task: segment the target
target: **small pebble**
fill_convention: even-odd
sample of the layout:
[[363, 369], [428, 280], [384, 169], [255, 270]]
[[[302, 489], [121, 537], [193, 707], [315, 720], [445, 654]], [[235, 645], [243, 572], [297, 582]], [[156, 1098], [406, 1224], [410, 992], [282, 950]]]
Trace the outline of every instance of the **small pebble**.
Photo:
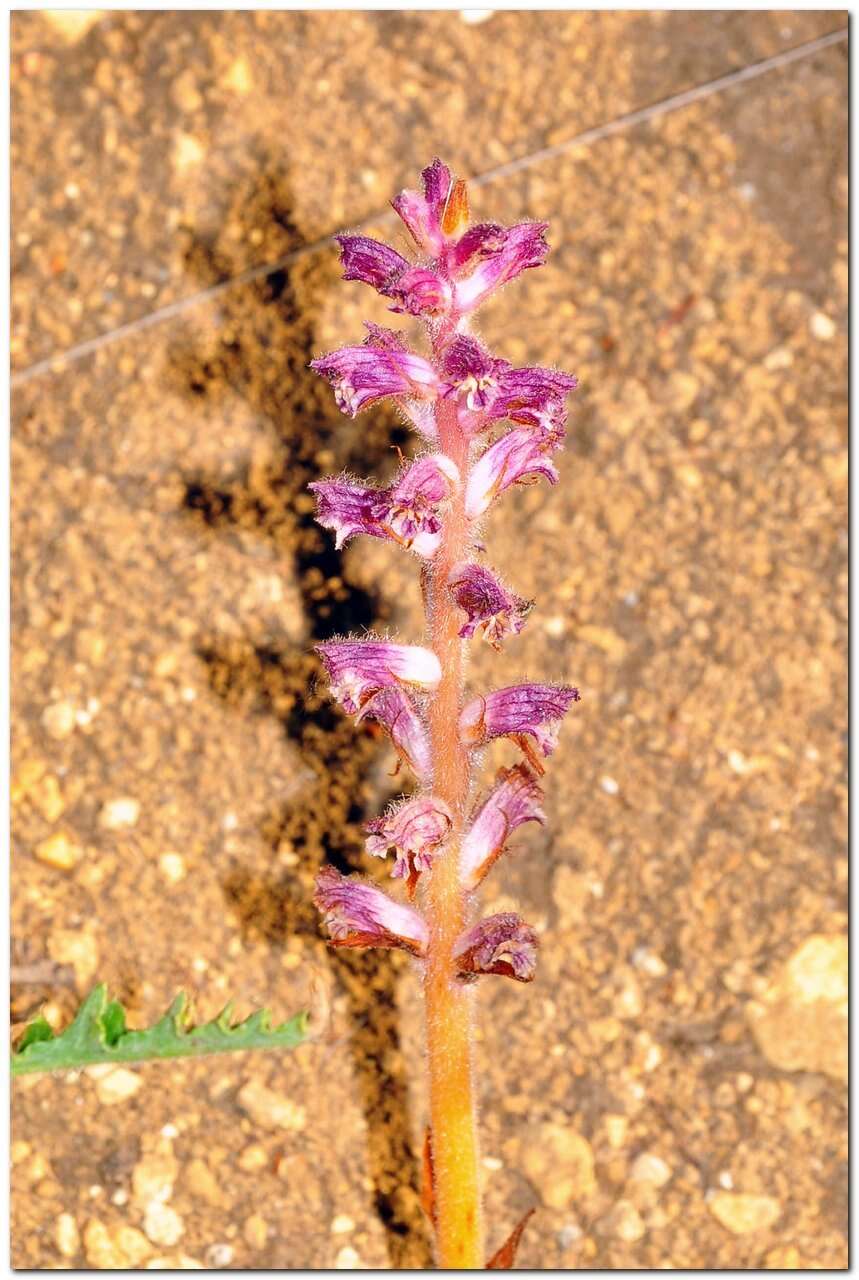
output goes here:
[[150, 1241], [157, 1244], [170, 1246], [176, 1243], [184, 1233], [184, 1224], [180, 1216], [174, 1209], [158, 1200], [154, 1200], [147, 1206], [144, 1217], [143, 1230]]
[[76, 709], [71, 703], [63, 701], [49, 705], [44, 710], [41, 717], [41, 723], [49, 735], [57, 739], [63, 739], [69, 736], [74, 730], [76, 726]]
[[345, 1234], [354, 1230], [356, 1225], [354, 1221], [349, 1215], [342, 1214], [336, 1216], [331, 1223], [330, 1229], [333, 1234]]
[[582, 1231], [578, 1224], [570, 1223], [561, 1227], [557, 1233], [557, 1240], [560, 1248], [564, 1249], [568, 1248], [582, 1237]]
[[488, 9], [462, 9], [459, 15], [462, 21], [469, 25], [478, 25], [488, 20], [494, 15], [495, 11]]
[[265, 1247], [268, 1235], [268, 1224], [261, 1215], [253, 1214], [245, 1221], [243, 1229], [244, 1239], [251, 1248], [259, 1250]]
[[134, 1198], [138, 1205], [146, 1207], [155, 1201], [165, 1202], [170, 1199], [178, 1172], [178, 1162], [168, 1150], [145, 1155], [135, 1166], [132, 1173], [132, 1187]]
[[71, 1258], [78, 1254], [80, 1247], [80, 1235], [75, 1218], [70, 1213], [61, 1213], [57, 1218], [54, 1237], [57, 1248], [61, 1255], [66, 1258]]
[[651, 977], [663, 977], [667, 972], [667, 966], [660, 956], [655, 952], [646, 947], [639, 947], [634, 950], [631, 957], [632, 966]]
[[822, 311], [817, 311], [812, 316], [810, 320], [810, 329], [813, 336], [820, 341], [829, 341], [835, 336], [836, 330], [836, 326], [833, 320]]
[[136, 826], [140, 813], [140, 805], [138, 801], [130, 797], [120, 797], [106, 803], [99, 814], [99, 822], [102, 827], [111, 830], [121, 829]]
[[238, 1104], [254, 1122], [264, 1128], [300, 1131], [304, 1129], [306, 1122], [306, 1113], [304, 1108], [290, 1099], [276, 1093], [256, 1081], [250, 1081], [238, 1092]]
[[364, 1264], [356, 1250], [350, 1246], [344, 1246], [338, 1253], [336, 1258], [335, 1265], [336, 1269], [358, 1269], [363, 1268]]
[[265, 1167], [268, 1162], [268, 1154], [264, 1147], [256, 1143], [250, 1145], [243, 1149], [239, 1156], [238, 1161], [239, 1168], [246, 1172], [258, 1172]]
[[600, 1223], [601, 1230], [606, 1234], [627, 1243], [633, 1243], [642, 1238], [646, 1230], [645, 1225], [638, 1211], [631, 1202], [621, 1199]]
[[215, 1243], [208, 1247], [205, 1254], [205, 1259], [207, 1266], [213, 1269], [219, 1269], [227, 1267], [232, 1261], [234, 1257], [234, 1250], [232, 1246], [226, 1243]]
[[185, 878], [187, 871], [184, 860], [179, 853], [168, 852], [161, 855], [159, 859], [159, 868], [166, 881], [172, 885], [180, 883]]
[[600, 787], [607, 795], [617, 795], [619, 791], [619, 784], [613, 777], [605, 776], [600, 779]]
[[125, 1067], [120, 1066], [110, 1070], [108, 1074], [98, 1081], [96, 1085], [96, 1092], [99, 1102], [106, 1106], [117, 1104], [126, 1101], [137, 1093], [142, 1083], [141, 1076]]
[[751, 1195], [721, 1191], [710, 1197], [707, 1202], [707, 1207], [720, 1224], [736, 1235], [743, 1235], [766, 1229], [774, 1224], [782, 1212], [780, 1203], [770, 1196]]
[[615, 1150], [619, 1150], [624, 1146], [628, 1130], [628, 1117], [618, 1114], [610, 1114], [605, 1117], [606, 1134], [609, 1145]]
[[662, 1187], [669, 1181], [672, 1175], [669, 1165], [660, 1157], [652, 1153], [643, 1152], [635, 1160], [632, 1167], [630, 1176], [633, 1181], [650, 1184], [656, 1187]]
[[53, 834], [38, 844], [35, 849], [35, 856], [41, 862], [58, 870], [69, 871], [73, 869], [81, 859], [82, 849], [72, 841], [66, 832], [58, 831]]

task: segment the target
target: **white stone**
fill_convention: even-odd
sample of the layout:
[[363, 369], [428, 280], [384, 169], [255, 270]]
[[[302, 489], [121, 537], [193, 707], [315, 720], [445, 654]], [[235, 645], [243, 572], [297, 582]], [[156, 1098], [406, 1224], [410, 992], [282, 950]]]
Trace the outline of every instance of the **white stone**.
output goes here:
[[836, 326], [833, 320], [822, 311], [816, 311], [812, 316], [810, 320], [810, 329], [813, 336], [817, 339], [823, 341], [829, 341], [835, 336], [836, 330]]
[[185, 878], [187, 871], [184, 860], [177, 852], [166, 852], [159, 857], [159, 869], [167, 882], [172, 885], [178, 884]]
[[356, 1225], [354, 1221], [349, 1215], [343, 1214], [339, 1214], [332, 1220], [330, 1229], [333, 1234], [346, 1234], [354, 1230]]
[[184, 1233], [184, 1224], [178, 1213], [171, 1207], [158, 1200], [153, 1200], [147, 1207], [144, 1215], [143, 1230], [150, 1241], [157, 1244], [170, 1246], [176, 1243]]
[[54, 1238], [58, 1250], [63, 1257], [71, 1258], [78, 1254], [80, 1247], [80, 1235], [75, 1218], [70, 1213], [61, 1213], [57, 1219]]
[[766, 1229], [773, 1225], [781, 1213], [780, 1203], [773, 1197], [720, 1191], [711, 1196], [707, 1202], [707, 1207], [720, 1224], [736, 1235], [743, 1235]]
[[96, 1085], [96, 1092], [99, 1102], [104, 1106], [114, 1105], [125, 1101], [134, 1096], [141, 1086], [142, 1081], [139, 1075], [125, 1067], [120, 1066], [112, 1068]]
[[648, 1152], [643, 1152], [636, 1158], [631, 1170], [631, 1179], [637, 1182], [646, 1183], [658, 1187], [662, 1187], [670, 1180], [672, 1173], [670, 1166], [658, 1155]]
[[102, 827], [112, 830], [121, 829], [135, 826], [139, 818], [140, 812], [140, 803], [132, 797], [119, 797], [106, 803], [100, 812], [99, 821]]
[[336, 1258], [335, 1265], [336, 1269], [362, 1269], [364, 1264], [356, 1250], [350, 1246], [344, 1246], [338, 1253]]
[[667, 966], [661, 957], [657, 953], [646, 947], [639, 947], [634, 950], [631, 957], [631, 962], [635, 968], [651, 977], [663, 977], [667, 972]]
[[62, 739], [70, 735], [76, 727], [76, 712], [74, 707], [70, 702], [63, 701], [47, 706], [42, 713], [41, 720], [43, 726], [49, 735], [57, 739]]

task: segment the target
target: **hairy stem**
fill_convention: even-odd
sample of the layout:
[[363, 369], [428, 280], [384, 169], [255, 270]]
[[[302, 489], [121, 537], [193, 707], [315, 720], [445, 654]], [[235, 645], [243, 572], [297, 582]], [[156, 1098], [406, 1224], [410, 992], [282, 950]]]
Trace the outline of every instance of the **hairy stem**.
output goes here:
[[[426, 904], [430, 933], [425, 982], [436, 1231], [439, 1267], [447, 1269], [483, 1269], [484, 1247], [478, 1168], [477, 1135], [471, 1039], [472, 991], [457, 979], [453, 955], [455, 941], [466, 925], [466, 904], [459, 877], [459, 846], [469, 798], [471, 759], [459, 739], [458, 722], [462, 706], [464, 645], [458, 634], [458, 611], [446, 586], [451, 568], [469, 555], [468, 527], [461, 488], [446, 520], [442, 545], [431, 563], [427, 595], [431, 646], [439, 658], [443, 675], [429, 708], [429, 729], [434, 768], [433, 792], [448, 804], [455, 823], [447, 855], [437, 861], [430, 876]], [[459, 428], [454, 408], [441, 403], [436, 410], [441, 449], [457, 464], [464, 481], [468, 460], [468, 444]]]

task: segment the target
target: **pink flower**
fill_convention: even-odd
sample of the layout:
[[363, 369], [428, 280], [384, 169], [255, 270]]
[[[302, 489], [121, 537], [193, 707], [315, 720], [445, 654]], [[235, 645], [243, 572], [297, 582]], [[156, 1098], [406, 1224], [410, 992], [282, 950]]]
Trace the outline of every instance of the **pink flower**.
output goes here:
[[440, 542], [443, 507], [460, 477], [454, 463], [443, 454], [421, 457], [406, 468], [390, 488], [379, 489], [357, 483], [348, 477], [328, 478], [308, 485], [316, 496], [318, 509], [317, 522], [335, 533], [335, 545], [339, 548], [354, 535], [361, 534], [393, 540], [425, 557], [434, 555]]
[[400, 758], [412, 771], [419, 780], [426, 783], [431, 777], [432, 767], [430, 747], [426, 729], [409, 695], [397, 686], [391, 685], [383, 688], [368, 698], [357, 715], [355, 721], [373, 720], [381, 724], [387, 731]]
[[467, 620], [458, 633], [461, 638], [470, 638], [479, 630], [485, 640], [498, 651], [506, 634], [518, 634], [524, 626], [526, 616], [531, 607], [531, 603], [511, 593], [488, 569], [470, 562], [454, 567], [449, 578], [449, 587], [457, 604], [467, 614]]
[[[488, 295], [526, 270], [543, 265], [550, 249], [545, 240], [546, 223], [521, 223], [505, 229], [492, 223], [473, 227], [461, 238], [452, 256], [454, 272], [459, 276], [454, 287], [454, 304], [458, 314], [466, 314], [477, 308]], [[477, 264], [464, 279], [460, 274], [466, 266], [470, 267], [476, 259]]]
[[468, 890], [475, 889], [504, 850], [510, 835], [522, 824], [533, 820], [545, 825], [545, 815], [540, 805], [542, 793], [538, 780], [524, 762], [512, 768], [499, 770], [495, 787], [478, 808], [464, 837], [460, 851], [460, 870], [463, 886]]
[[356, 346], [347, 346], [311, 362], [311, 367], [329, 380], [334, 387], [337, 404], [343, 412], [353, 417], [371, 404], [387, 396], [435, 397], [439, 378], [430, 362], [408, 350], [400, 337], [392, 331], [373, 325], [365, 342]]
[[391, 876], [405, 878], [412, 893], [421, 872], [430, 870], [434, 859], [452, 829], [452, 818], [448, 805], [433, 795], [419, 795], [395, 806], [382, 816], [367, 823], [365, 828], [369, 834], [366, 844], [367, 852], [374, 856], [385, 857], [392, 851], [396, 859]]
[[467, 435], [472, 435], [505, 416], [520, 424], [540, 427], [544, 431], [563, 430], [566, 419], [565, 398], [577, 385], [577, 378], [553, 370], [536, 367], [516, 369], [506, 361], [493, 357], [472, 336], [458, 335], [446, 350], [443, 369], [446, 380], [441, 390], [443, 397], [457, 399], [459, 423]]
[[317, 876], [314, 903], [323, 915], [323, 923], [330, 935], [330, 945], [337, 947], [370, 947], [403, 949], [418, 957], [424, 955], [428, 938], [428, 930], [424, 918], [411, 907], [397, 903], [381, 890], [352, 877], [344, 877], [332, 867], [324, 867]]
[[515, 483], [527, 483], [543, 476], [554, 486], [560, 477], [548, 454], [559, 447], [563, 439], [563, 431], [536, 431], [523, 426], [510, 431], [488, 447], [471, 470], [466, 486], [466, 513], [472, 520], [483, 514], [497, 496]]
[[441, 677], [441, 668], [435, 653], [425, 648], [369, 639], [326, 642], [315, 646], [326, 668], [334, 695], [349, 714], [357, 714], [371, 696], [387, 686], [401, 684], [413, 685], [422, 689], [434, 689]]
[[468, 218], [468, 201], [464, 182], [455, 181], [446, 165], [437, 158], [422, 173], [424, 195], [407, 190], [400, 193], [391, 203], [411, 234], [417, 246], [426, 253], [436, 258], [443, 253], [453, 235], [463, 228]]
[[532, 738], [544, 757], [550, 755], [557, 744], [559, 724], [571, 703], [580, 700], [579, 692], [575, 687], [528, 683], [500, 689], [475, 698], [466, 705], [460, 717], [460, 729], [464, 742], [471, 746], [481, 745], [499, 736], [511, 737], [518, 744], [537, 773], [541, 775], [546, 771], [534, 746], [527, 739]]
[[343, 280], [358, 280], [371, 285], [383, 293], [388, 284], [409, 268], [409, 261], [387, 245], [365, 236], [344, 234], [335, 237], [340, 245], [341, 261], [344, 268]]
[[468, 981], [481, 974], [496, 974], [513, 978], [521, 982], [530, 982], [535, 974], [538, 941], [534, 930], [515, 913], [501, 913], [485, 918], [462, 935], [454, 948], [454, 956], [458, 964], [460, 977]]
[[422, 267], [414, 267], [406, 271], [392, 282], [383, 292], [394, 300], [391, 311], [402, 312], [416, 316], [438, 316], [449, 312], [453, 290], [449, 282], [432, 270]]

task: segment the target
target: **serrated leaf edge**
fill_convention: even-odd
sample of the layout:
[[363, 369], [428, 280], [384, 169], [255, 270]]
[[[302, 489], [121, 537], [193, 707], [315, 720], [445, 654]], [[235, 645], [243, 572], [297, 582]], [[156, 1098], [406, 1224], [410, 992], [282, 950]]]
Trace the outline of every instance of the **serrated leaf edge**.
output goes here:
[[[190, 1003], [184, 992], [178, 993], [163, 1016], [148, 1029], [126, 1029], [125, 1008], [117, 1001], [110, 1001], [106, 984], [99, 984], [84, 999], [70, 1024], [61, 1033], [54, 1033], [40, 1014], [25, 1027], [21, 1046], [11, 1054], [11, 1075], [74, 1069], [96, 1064], [140, 1062], [207, 1055], [215, 1053], [297, 1047], [307, 1039], [309, 1014], [304, 1011], [272, 1028], [270, 1012], [264, 1008], [255, 1011], [239, 1023], [231, 1022], [235, 1004], [231, 1000], [218, 1015], [208, 1023], [193, 1026]], [[108, 1043], [106, 1017], [110, 1013], [113, 1020], [121, 1013], [123, 1030], [112, 1043]]]

